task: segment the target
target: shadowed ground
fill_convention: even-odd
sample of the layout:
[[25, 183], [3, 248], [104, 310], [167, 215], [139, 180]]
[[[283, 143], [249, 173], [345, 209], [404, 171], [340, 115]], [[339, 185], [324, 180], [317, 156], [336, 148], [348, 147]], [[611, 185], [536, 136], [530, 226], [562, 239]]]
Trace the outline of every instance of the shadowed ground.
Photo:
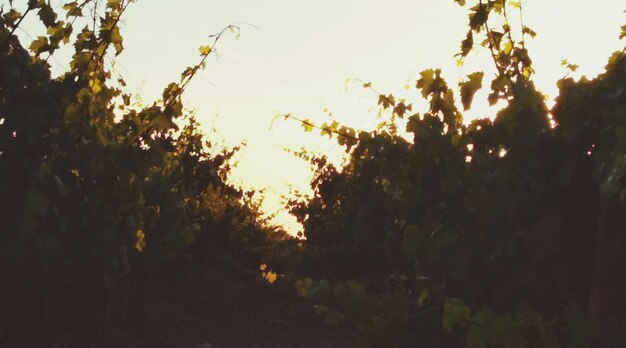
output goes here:
[[180, 347], [209, 348], [318, 347], [350, 347], [351, 338], [344, 332], [324, 325], [321, 319], [311, 308], [296, 297], [292, 286], [280, 280], [271, 285], [251, 275], [244, 275], [227, 272], [217, 276], [214, 269], [210, 274], [192, 280], [183, 290], [169, 291], [158, 291], [159, 295], [146, 299], [146, 310], [137, 320], [129, 324], [106, 328], [99, 334], [100, 338], [93, 345], [97, 347]]

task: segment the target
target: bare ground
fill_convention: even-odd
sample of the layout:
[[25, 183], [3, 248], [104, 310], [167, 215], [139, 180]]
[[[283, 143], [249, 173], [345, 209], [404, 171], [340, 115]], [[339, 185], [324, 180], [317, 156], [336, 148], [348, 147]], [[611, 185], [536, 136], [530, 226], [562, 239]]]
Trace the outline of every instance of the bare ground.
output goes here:
[[137, 320], [103, 329], [94, 345], [98, 347], [173, 347], [216, 348], [315, 347], [342, 348], [351, 346], [351, 338], [343, 331], [326, 326], [309, 305], [296, 298], [295, 292], [288, 282], [279, 280], [271, 285], [255, 276], [225, 273], [219, 276], [212, 271], [210, 276], [199, 280], [195, 279], [192, 286], [188, 286], [172, 291], [157, 291], [158, 295], [154, 295], [146, 300], [145, 311]]

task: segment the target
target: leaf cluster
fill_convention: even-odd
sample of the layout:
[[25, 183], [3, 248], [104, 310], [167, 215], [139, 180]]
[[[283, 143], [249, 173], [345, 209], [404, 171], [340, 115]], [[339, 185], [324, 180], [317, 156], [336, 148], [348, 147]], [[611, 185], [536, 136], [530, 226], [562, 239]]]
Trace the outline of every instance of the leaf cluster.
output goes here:
[[[624, 126], [626, 119], [626, 55], [621, 51], [612, 55], [604, 73], [592, 80], [561, 79], [556, 106], [550, 112], [531, 80], [532, 66], [523, 39], [535, 33], [522, 25], [522, 41], [514, 41], [506, 12], [522, 4], [500, 1], [480, 1], [470, 8], [468, 36], [462, 43], [461, 59], [470, 52], [475, 38], [482, 34], [498, 71], [491, 83], [490, 103], [503, 98], [507, 105], [492, 119], [481, 119], [465, 124], [455, 102], [453, 92], [435, 68], [422, 71], [415, 87], [430, 105], [425, 114], [393, 114], [405, 118], [410, 141], [391, 131], [357, 132], [358, 143], [352, 147], [347, 165], [343, 169], [323, 164], [311, 184], [315, 193], [312, 199], [292, 202], [291, 209], [303, 224], [307, 240], [303, 268], [314, 279], [356, 280], [375, 296], [403, 297], [404, 310], [393, 315], [392, 324], [382, 329], [375, 324], [389, 308], [363, 303], [361, 317], [351, 318], [341, 302], [325, 299], [317, 300], [333, 318], [355, 326], [364, 346], [482, 347], [516, 347], [609, 346], [622, 339], [610, 333], [611, 322], [624, 324], [626, 279], [622, 270], [626, 262], [623, 232], [626, 228], [626, 154]], [[469, 109], [474, 93], [482, 87], [483, 73], [478, 71], [459, 84], [462, 106]], [[379, 93], [379, 106], [394, 110], [398, 104], [392, 96]], [[501, 15], [505, 22], [501, 32], [489, 26], [489, 17]], [[591, 328], [585, 337], [574, 334], [582, 322]], [[310, 295], [323, 285], [312, 280], [304, 293]], [[588, 308], [582, 315], [571, 308]]]
[[[280, 248], [284, 236], [263, 219], [251, 193], [245, 193], [226, 183], [230, 160], [237, 150], [213, 148], [205, 139], [192, 115], [184, 109], [181, 98], [186, 87], [212, 50], [201, 48], [201, 61], [197, 66], [185, 69], [180, 83], [172, 83], [163, 90], [162, 100], [140, 108], [131, 105], [132, 96], [113, 86], [113, 76], [104, 61], [110, 53], [117, 55], [124, 49], [119, 23], [131, 0], [108, 0], [103, 8], [95, 1], [68, 2], [62, 8], [66, 16], [58, 15], [47, 1], [29, 1], [22, 14], [13, 8], [0, 12], [0, 203], [3, 213], [0, 222], [0, 292], [3, 303], [0, 313], [0, 346], [38, 346], [52, 343], [65, 332], [80, 333], [76, 346], [87, 345], [94, 330], [106, 320], [126, 320], [137, 316], [152, 282], [167, 275], [175, 279], [187, 270], [218, 261], [223, 264], [254, 268], [262, 258]], [[23, 18], [35, 11], [46, 28], [46, 34], [34, 39], [27, 50], [14, 34]], [[57, 78], [51, 78], [48, 58], [63, 44], [72, 44], [74, 51], [68, 72]], [[90, 12], [94, 25], [74, 31], [74, 20]], [[211, 37], [215, 44], [221, 34]]]

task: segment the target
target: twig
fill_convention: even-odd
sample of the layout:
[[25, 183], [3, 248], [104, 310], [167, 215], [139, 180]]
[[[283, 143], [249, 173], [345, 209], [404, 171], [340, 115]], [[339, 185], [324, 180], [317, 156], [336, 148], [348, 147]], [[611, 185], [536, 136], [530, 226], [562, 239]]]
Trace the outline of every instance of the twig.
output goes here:
[[[503, 73], [503, 69], [499, 64], [494, 49], [494, 42], [492, 42], [492, 35], [488, 25], [488, 19], [487, 19], [484, 24], [483, 24], [487, 33], [487, 38], [489, 42], [489, 47], [491, 54], [493, 60], [500, 75], [504, 74]], [[479, 1], [479, 5], [481, 8], [485, 6], [482, 1], [482, 0]], [[500, 54], [499, 48], [498, 50], [498, 54]]]
[[233, 25], [229, 25], [224, 28], [217, 34], [212, 36], [214, 39], [213, 44], [209, 46], [209, 48], [207, 52], [203, 54], [201, 61], [191, 69], [191, 72], [186, 78], [181, 85], [179, 91], [172, 97], [168, 101], [164, 101], [164, 109], [170, 107], [184, 92], [188, 85], [192, 79], [205, 63], [205, 62], [208, 57], [213, 51], [213, 49], [224, 33], [228, 30], [230, 31], [235, 30], [239, 31], [239, 27]]
[[370, 82], [366, 82], [358, 78], [355, 78], [350, 80], [355, 81], [362, 83], [364, 88], [365, 88], [369, 89], [375, 93], [380, 97], [381, 96], [391, 105], [395, 106], [395, 102], [393, 101], [385, 95], [380, 92], [374, 88]]
[[[101, 57], [98, 58], [96, 68], [98, 67], [98, 63], [104, 55], [105, 54], [107, 49], [111, 42], [101, 41], [97, 46], [94, 50], [93, 48], [89, 61], [90, 62], [96, 57], [96, 53], [104, 42], [105, 46]], [[127, 1], [121, 8], [111, 27], [111, 31], [112, 30], [119, 25], [118, 24], [123, 14], [128, 7], [129, 5], [132, 1]], [[94, 8], [94, 20], [95, 22], [96, 12], [96, 8]], [[95, 30], [94, 28], [93, 34], [95, 37]], [[97, 0], [96, 1], [96, 6], [97, 4]]]
[[507, 35], [509, 39], [509, 41], [512, 47], [513, 47], [514, 43], [513, 36], [512, 38], [510, 23], [508, 19], [507, 11], [506, 6], [506, 2], [503, 2], [503, 15], [505, 20], [506, 26], [507, 24], [509, 31], [508, 29]]
[[522, 48], [526, 49], [525, 48], [525, 35], [524, 28], [523, 13], [522, 4], [522, 0], [520, 0], [519, 3], [520, 22], [520, 24], [522, 28], [522, 37], [521, 42]]
[[279, 115], [276, 117], [285, 117], [283, 118], [288, 119], [290, 118], [300, 122], [311, 127], [340, 136], [354, 140], [359, 141], [360, 139], [351, 135], [332, 130], [328, 127], [321, 127], [314, 124], [309, 121], [303, 120], [297, 117], [290, 114], [287, 114], [283, 115]]

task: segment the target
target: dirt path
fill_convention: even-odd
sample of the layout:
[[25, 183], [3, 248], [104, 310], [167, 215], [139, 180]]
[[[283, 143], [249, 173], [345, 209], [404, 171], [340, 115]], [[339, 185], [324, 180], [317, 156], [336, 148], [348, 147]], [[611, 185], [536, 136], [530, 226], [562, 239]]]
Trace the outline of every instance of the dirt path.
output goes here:
[[103, 338], [97, 345], [101, 347], [182, 347], [205, 348], [234, 348], [295, 347], [301, 348], [316, 347], [349, 347], [351, 341], [345, 332], [325, 326], [311, 308], [296, 298], [293, 289], [285, 282], [278, 281], [272, 285], [250, 276], [240, 276], [224, 275], [191, 287], [187, 290], [172, 292], [147, 301], [146, 312], [141, 321], [135, 325], [114, 328], [102, 334]]

